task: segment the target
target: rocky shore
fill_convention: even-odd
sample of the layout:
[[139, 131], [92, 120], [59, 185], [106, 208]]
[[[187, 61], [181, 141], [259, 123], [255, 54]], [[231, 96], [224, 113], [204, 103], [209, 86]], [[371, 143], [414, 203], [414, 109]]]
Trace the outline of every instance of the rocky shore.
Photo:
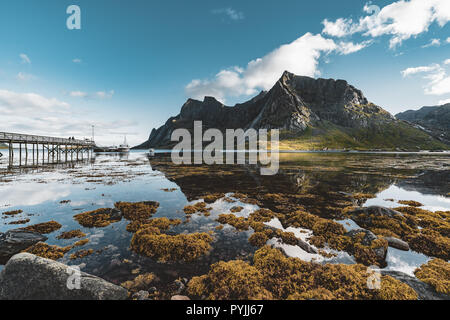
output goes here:
[[0, 300], [122, 300], [127, 299], [128, 295], [127, 290], [94, 276], [80, 271], [70, 266], [51, 260], [43, 258], [27, 253], [21, 253], [14, 256], [9, 260], [4, 269], [0, 274]]

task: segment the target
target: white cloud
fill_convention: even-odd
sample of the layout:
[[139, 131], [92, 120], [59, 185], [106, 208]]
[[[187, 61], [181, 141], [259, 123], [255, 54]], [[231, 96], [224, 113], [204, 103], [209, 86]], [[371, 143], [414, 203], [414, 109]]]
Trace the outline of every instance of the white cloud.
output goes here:
[[298, 75], [310, 76], [313, 77], [319, 75], [318, 67], [319, 59], [322, 54], [327, 54], [333, 51], [342, 54], [347, 54], [360, 50], [365, 47], [369, 43], [357, 44], [342, 42], [336, 44], [333, 40], [325, 38], [320, 35], [315, 35], [308, 33], [288, 44], [283, 45], [269, 53], [263, 57], [250, 61], [245, 68], [233, 67], [221, 71], [212, 79], [202, 80], [196, 79], [191, 81], [186, 87], [186, 92], [191, 98], [201, 99], [205, 96], [213, 96], [225, 103], [225, 98], [229, 96], [251, 95], [257, 93], [260, 89], [266, 90], [270, 89], [286, 70]]
[[450, 38], [449, 36], [446, 40], [447, 43], [450, 43]]
[[243, 13], [231, 8], [223, 8], [219, 9], [216, 9], [212, 10], [212, 13], [215, 14], [223, 14], [227, 16], [232, 20], [236, 20], [235, 21], [244, 19], [245, 18]]
[[351, 35], [355, 33], [363, 33], [364, 36], [377, 37], [384, 35], [391, 35], [390, 47], [394, 48], [401, 44], [403, 41], [427, 31], [431, 24], [436, 23], [442, 27], [450, 20], [450, 1], [446, 0], [399, 0], [380, 9], [379, 7], [365, 4], [364, 11], [371, 14], [360, 18], [356, 23], [351, 19], [338, 18], [335, 22], [324, 20], [323, 22], [324, 26], [323, 33], [337, 37], [341, 37]]
[[442, 105], [449, 104], [450, 102], [450, 98], [448, 99], [440, 100], [438, 103], [438, 105]]
[[90, 109], [88, 113], [79, 109], [73, 110], [68, 103], [54, 98], [45, 97], [36, 93], [21, 93], [0, 89], [0, 125], [2, 131], [61, 137], [74, 136], [78, 138], [90, 137], [91, 133], [91, 125], [95, 123], [97, 140], [106, 145], [121, 142], [125, 133], [135, 143], [140, 142], [140, 138], [132, 138], [138, 135], [136, 122], [127, 120], [108, 120], [106, 115], [98, 116]]
[[24, 64], [31, 64], [31, 61], [27, 55], [23, 53], [22, 53], [18, 56], [21, 58], [21, 62]]
[[324, 28], [322, 32], [331, 36], [338, 37], [343, 37], [349, 35], [353, 33], [352, 27], [353, 23], [352, 19], [339, 18], [334, 22], [329, 21], [326, 19], [322, 22], [324, 26]]
[[0, 114], [12, 114], [25, 113], [37, 111], [59, 111], [67, 109], [70, 107], [68, 103], [59, 100], [55, 98], [47, 98], [35, 93], [17, 93], [12, 91], [4, 90], [0, 90]]
[[419, 73], [427, 73], [435, 71], [441, 69], [439, 64], [433, 64], [429, 66], [427, 66], [413, 67], [405, 69], [406, 70], [401, 71], [403, 77], [405, 77]]
[[446, 59], [444, 62], [445, 66], [446, 65], [450, 64], [450, 59]]
[[339, 44], [337, 51], [342, 54], [345, 55], [353, 53], [361, 50], [370, 45], [372, 42], [370, 39], [369, 41], [365, 41], [361, 43], [346, 42], [340, 41]]
[[440, 39], [431, 39], [429, 43], [425, 45], [422, 46], [422, 48], [433, 47], [431, 46], [439, 47], [441, 44]]
[[[411, 68], [407, 68], [400, 73], [405, 77], [411, 76], [417, 74], [423, 74], [423, 78], [428, 81], [424, 89], [424, 93], [430, 95], [441, 95], [445, 94], [450, 93], [450, 77], [447, 73], [446, 69], [439, 64], [434, 64], [427, 66], [423, 66]], [[447, 63], [447, 59], [444, 63], [446, 65]]]
[[16, 75], [16, 79], [20, 81], [27, 81], [32, 80], [36, 78], [34, 75], [22, 72], [20, 72]]
[[106, 99], [113, 98], [111, 97], [115, 94], [114, 90], [111, 90], [107, 92], [105, 91], [100, 91], [93, 93], [89, 93], [81, 91], [73, 91], [69, 92], [69, 96], [77, 98], [96, 99]]
[[72, 62], [78, 64], [82, 63], [82, 59], [76, 58], [72, 60]]

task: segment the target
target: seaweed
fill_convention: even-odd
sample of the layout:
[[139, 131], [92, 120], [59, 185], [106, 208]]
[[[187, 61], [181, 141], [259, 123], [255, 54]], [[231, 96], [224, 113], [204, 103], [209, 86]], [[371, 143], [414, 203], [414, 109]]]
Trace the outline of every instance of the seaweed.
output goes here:
[[78, 238], [82, 238], [86, 236], [86, 234], [84, 233], [79, 229], [75, 230], [73, 230], [66, 232], [61, 233], [58, 237], [57, 235], [57, 239], [69, 239]]
[[206, 299], [218, 299], [222, 300], [239, 299], [370, 299], [417, 299], [418, 297], [414, 290], [407, 285], [389, 276], [381, 276], [381, 286], [379, 290], [369, 288], [368, 283], [369, 274], [366, 267], [359, 264], [353, 265], [335, 265], [331, 264], [323, 265], [303, 261], [297, 258], [289, 258], [284, 256], [280, 250], [265, 246], [254, 253], [253, 265], [239, 260], [226, 262], [222, 261], [212, 265], [208, 274], [192, 278], [188, 285], [188, 293], [195, 297], [206, 297]]
[[141, 290], [148, 290], [151, 283], [155, 281], [156, 277], [153, 273], [147, 273], [139, 275], [137, 277], [132, 280], [129, 280], [125, 282], [121, 283], [121, 286], [128, 290], [129, 292], [133, 293], [137, 292]]
[[48, 234], [53, 232], [61, 228], [63, 226], [57, 222], [52, 220], [52, 221], [37, 224], [29, 226], [22, 228], [22, 229], [43, 234]]
[[94, 250], [92, 249], [82, 249], [70, 255], [70, 258], [71, 260], [80, 259], [90, 255], [94, 253]]
[[231, 208], [230, 211], [230, 212], [234, 213], [238, 213], [242, 211], [244, 208], [241, 206], [235, 206]]
[[224, 224], [228, 224], [234, 227], [238, 230], [243, 231], [245, 231], [249, 229], [249, 223], [246, 218], [242, 217], [236, 217], [235, 215], [231, 214], [220, 214], [217, 220], [219, 223]]
[[248, 240], [251, 245], [257, 247], [262, 247], [266, 244], [269, 239], [268, 235], [266, 233], [262, 232], [255, 232], [250, 236]]
[[424, 205], [421, 203], [416, 201], [410, 200], [401, 200], [397, 202], [400, 204], [401, 204], [414, 207], [421, 207]]
[[23, 210], [22, 210], [18, 209], [20, 210], [7, 211], [2, 213], [2, 215], [11, 216], [17, 215], [18, 214], [23, 213]]
[[25, 224], [31, 221], [30, 220], [29, 218], [25, 219], [19, 220], [9, 222], [8, 225], [16, 225]]
[[80, 240], [76, 242], [75, 242], [73, 246], [75, 247], [79, 247], [84, 245], [88, 243], [89, 243], [89, 239], [83, 239], [81, 240]]
[[72, 246], [61, 247], [54, 245], [49, 245], [43, 242], [39, 242], [23, 251], [29, 253], [30, 253], [41, 257], [53, 260], [57, 260], [63, 257], [65, 253], [66, 253], [72, 249]]
[[144, 220], [150, 218], [157, 210], [159, 206], [159, 203], [155, 201], [144, 201], [140, 202], [116, 202], [114, 206], [117, 209], [121, 211], [125, 219], [133, 221], [134, 220]]
[[84, 227], [90, 227], [88, 228], [97, 227], [106, 227], [112, 223], [120, 221], [122, 217], [115, 215], [114, 209], [108, 208], [101, 208], [96, 210], [85, 212], [75, 215], [74, 218], [78, 223]]
[[148, 227], [153, 227], [157, 228], [161, 230], [167, 230], [172, 226], [181, 224], [183, 222], [179, 219], [169, 219], [165, 217], [161, 217], [163, 218], [154, 218], [149, 220], [143, 221], [136, 220], [127, 225], [126, 230], [130, 232], [135, 232], [139, 230], [140, 229]]
[[131, 242], [131, 248], [136, 252], [155, 259], [162, 262], [173, 261], [192, 261], [207, 253], [211, 248], [210, 244], [213, 239], [208, 233], [203, 233], [183, 234], [173, 235], [161, 234], [161, 232], [158, 228], [152, 227], [147, 227], [137, 231], [133, 236]]
[[414, 271], [415, 276], [422, 281], [431, 285], [435, 288], [437, 292], [446, 294], [450, 294], [450, 263], [441, 259], [435, 258]]
[[197, 212], [206, 213], [210, 211], [212, 209], [209, 207], [207, 207], [205, 202], [197, 202], [197, 203], [193, 205], [189, 205], [185, 206], [183, 210], [184, 210], [185, 214], [189, 215]]

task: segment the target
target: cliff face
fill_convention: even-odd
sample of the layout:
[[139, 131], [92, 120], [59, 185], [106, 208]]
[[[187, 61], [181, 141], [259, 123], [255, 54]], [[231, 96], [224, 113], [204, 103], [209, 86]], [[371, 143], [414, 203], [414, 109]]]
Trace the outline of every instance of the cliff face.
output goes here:
[[440, 106], [424, 107], [419, 110], [410, 110], [396, 115], [396, 118], [407, 121], [417, 126], [419, 126], [426, 131], [436, 138], [445, 143], [450, 145], [450, 103]]
[[[331, 128], [338, 130], [341, 136], [345, 136], [346, 141], [341, 147], [353, 147], [359, 145], [358, 139], [373, 138], [373, 132], [382, 132], [384, 126], [389, 126], [390, 131], [399, 122], [390, 114], [382, 108], [371, 103], [364, 97], [363, 93], [343, 80], [325, 79], [314, 79], [285, 72], [269, 92], [262, 92], [257, 96], [242, 104], [238, 104], [233, 107], [224, 105], [212, 97], [205, 97], [204, 101], [189, 99], [182, 107], [180, 114], [171, 118], [159, 129], [153, 129], [148, 141], [135, 148], [155, 148], [166, 147], [174, 145], [170, 140], [172, 132], [178, 128], [184, 128], [192, 130], [194, 121], [202, 121], [204, 130], [211, 128], [216, 128], [221, 130], [242, 128], [247, 129], [278, 129], [289, 133], [290, 137], [295, 136], [300, 137], [311, 128], [322, 128], [313, 134], [319, 136]], [[355, 133], [363, 137], [352, 138]]]

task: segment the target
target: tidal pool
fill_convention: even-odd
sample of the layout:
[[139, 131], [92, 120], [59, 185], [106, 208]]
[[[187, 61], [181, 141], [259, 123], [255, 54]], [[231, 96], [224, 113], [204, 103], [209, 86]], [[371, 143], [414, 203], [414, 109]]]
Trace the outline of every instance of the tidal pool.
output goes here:
[[[349, 230], [359, 227], [355, 222], [342, 215], [342, 209], [350, 205], [359, 206], [379, 205], [392, 208], [402, 206], [398, 200], [415, 200], [424, 204], [423, 208], [432, 211], [450, 211], [450, 154], [444, 153], [427, 154], [327, 153], [280, 153], [280, 170], [276, 176], [261, 176], [255, 165], [206, 165], [178, 166], [171, 164], [169, 153], [159, 153], [149, 158], [145, 152], [134, 151], [127, 155], [111, 154], [98, 154], [83, 162], [43, 166], [35, 168], [7, 170], [4, 157], [0, 159], [0, 232], [53, 220], [61, 224], [63, 228], [48, 235], [47, 243], [62, 246], [73, 244], [78, 239], [66, 240], [56, 238], [63, 232], [81, 228], [90, 241], [80, 249], [93, 249], [94, 253], [83, 258], [72, 260], [68, 256], [80, 248], [72, 249], [59, 262], [80, 266], [82, 270], [118, 284], [147, 272], [153, 272], [158, 279], [155, 285], [158, 290], [167, 290], [177, 278], [188, 280], [195, 276], [207, 273], [212, 263], [237, 259], [250, 261], [256, 249], [248, 241], [253, 229], [239, 231], [229, 225], [217, 230], [219, 214], [231, 212], [233, 207], [241, 206], [242, 210], [233, 214], [239, 217], [247, 217], [258, 208], [266, 208], [284, 214], [300, 207], [312, 214], [341, 223]], [[161, 263], [133, 252], [130, 248], [132, 233], [125, 230], [128, 223], [125, 219], [102, 228], [84, 228], [72, 217], [76, 214], [101, 208], [113, 208], [117, 201], [137, 202], [150, 200], [161, 203], [153, 218], [166, 217], [184, 221], [168, 230], [169, 234], [211, 232], [214, 239], [209, 253], [192, 262], [177, 262]], [[404, 252], [389, 247], [387, 258], [387, 269], [401, 271], [413, 276], [413, 270], [430, 259], [426, 255], [412, 251]], [[355, 263], [353, 257], [345, 252], [336, 252], [333, 258], [320, 257], [320, 254], [308, 254], [299, 247], [283, 244], [281, 240], [271, 239], [268, 243], [283, 248], [287, 255], [321, 263]], [[202, 200], [204, 196], [213, 193], [224, 194], [209, 205], [211, 215], [193, 214], [188, 217], [183, 210], [185, 206]], [[289, 227], [284, 231], [292, 231], [299, 238], [307, 242], [310, 230]], [[372, 194], [372, 199], [355, 199], [350, 204], [347, 195]], [[24, 211], [17, 216], [6, 216], [1, 213], [19, 209]], [[271, 227], [284, 229], [277, 220], [268, 223]], [[14, 221], [28, 219], [24, 225], [9, 224]], [[243, 194], [256, 201], [247, 201], [235, 193]], [[277, 194], [282, 199], [274, 200]]]

